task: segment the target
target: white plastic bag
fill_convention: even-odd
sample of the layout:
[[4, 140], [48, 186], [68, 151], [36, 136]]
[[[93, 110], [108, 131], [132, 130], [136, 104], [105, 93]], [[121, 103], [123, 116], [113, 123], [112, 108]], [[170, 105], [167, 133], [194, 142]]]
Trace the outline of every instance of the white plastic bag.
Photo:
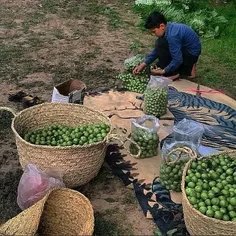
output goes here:
[[[151, 157], [157, 155], [157, 150], [159, 142], [159, 138], [157, 132], [159, 130], [160, 124], [159, 126], [159, 121], [156, 117], [147, 115], [144, 115], [132, 121], [132, 128], [131, 126], [132, 131], [131, 136], [131, 140], [135, 141], [141, 149], [141, 152], [140, 157], [142, 158]], [[131, 153], [136, 155], [138, 152], [138, 148], [132, 142], [130, 146], [130, 151]]]
[[172, 81], [169, 79], [165, 77], [161, 76], [151, 76], [151, 78], [148, 84], [144, 94], [144, 113], [148, 115], [152, 115], [158, 117], [158, 118], [166, 114], [167, 110], [168, 100], [168, 86]]
[[58, 174], [55, 172], [50, 173], [52, 174], [47, 174], [36, 167], [36, 166], [32, 164], [28, 164], [25, 168], [24, 172], [20, 180], [18, 187], [18, 191], [17, 202], [20, 208], [23, 210], [28, 208], [38, 201], [43, 198], [50, 189], [55, 188], [60, 188], [65, 187], [65, 186]]

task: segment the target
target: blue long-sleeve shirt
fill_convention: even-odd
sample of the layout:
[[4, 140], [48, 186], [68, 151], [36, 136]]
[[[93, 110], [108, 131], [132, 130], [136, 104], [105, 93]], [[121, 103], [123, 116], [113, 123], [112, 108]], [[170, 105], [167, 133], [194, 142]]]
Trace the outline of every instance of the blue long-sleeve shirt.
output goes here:
[[[195, 32], [188, 26], [184, 24], [174, 23], [167, 22], [167, 26], [166, 31], [164, 36], [167, 40], [169, 45], [169, 48], [172, 59], [169, 65], [164, 68], [165, 72], [166, 73], [170, 73], [168, 72], [174, 71], [182, 64], [183, 60], [182, 54], [182, 50], [186, 50], [189, 53], [195, 56], [199, 56], [201, 53], [201, 43], [199, 37], [196, 32]], [[145, 59], [145, 63], [148, 65], [155, 61], [158, 57], [158, 53], [156, 49], [154, 48], [151, 52]]]

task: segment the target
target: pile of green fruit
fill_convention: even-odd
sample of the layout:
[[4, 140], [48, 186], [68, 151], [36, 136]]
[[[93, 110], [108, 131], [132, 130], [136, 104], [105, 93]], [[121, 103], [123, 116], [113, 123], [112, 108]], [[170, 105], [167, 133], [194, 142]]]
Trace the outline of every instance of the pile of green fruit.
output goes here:
[[144, 113], [149, 115], [153, 115], [157, 117], [160, 117], [166, 114], [168, 102], [168, 93], [167, 89], [157, 88], [147, 88], [144, 94]]
[[[133, 140], [137, 144], [131, 143], [130, 148], [130, 153], [134, 155], [137, 155], [139, 151], [139, 149], [140, 148], [141, 149], [140, 158], [152, 157], [153, 156], [157, 155], [157, 150], [159, 143], [159, 138], [157, 134], [158, 133], [152, 133], [147, 131], [143, 129], [136, 129], [131, 135], [131, 140]], [[136, 146], [138, 145], [139, 146], [139, 148]]]
[[128, 89], [130, 91], [140, 93], [144, 93], [145, 90], [147, 86], [148, 82], [148, 77], [143, 75], [135, 76], [133, 74], [129, 73], [125, 74], [120, 74], [116, 77], [121, 80], [122, 80], [124, 84], [124, 88]]
[[125, 60], [124, 62], [125, 70], [132, 73], [133, 69], [145, 60], [145, 57], [139, 54], [137, 55], [132, 57]]
[[166, 189], [171, 190], [178, 192], [181, 192], [181, 183], [183, 170], [185, 166], [185, 165], [188, 160], [180, 160], [174, 163], [168, 163], [165, 161], [162, 162], [160, 170], [160, 178], [159, 180], [160, 184], [166, 187]]
[[185, 191], [188, 199], [191, 204], [199, 211], [206, 216], [221, 220], [228, 221], [236, 221], [236, 158], [231, 157], [226, 154], [222, 155], [223, 154], [209, 158], [205, 158], [192, 162], [187, 172], [185, 179]]
[[61, 146], [66, 146], [79, 145], [81, 146], [91, 144], [102, 141], [106, 137], [110, 130], [109, 125], [102, 123], [98, 124], [82, 125], [81, 126], [73, 127], [55, 124], [44, 128], [28, 132], [23, 135], [24, 139], [28, 142], [38, 145]]

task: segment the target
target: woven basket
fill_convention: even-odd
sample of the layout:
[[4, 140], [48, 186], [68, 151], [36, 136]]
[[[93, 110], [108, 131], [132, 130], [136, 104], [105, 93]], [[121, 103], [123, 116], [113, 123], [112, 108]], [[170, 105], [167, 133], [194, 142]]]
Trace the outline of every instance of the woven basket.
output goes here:
[[79, 104], [63, 103], [44, 103], [39, 105], [28, 108], [16, 114], [9, 108], [1, 108], [1, 110], [7, 110], [13, 113], [14, 117], [11, 126], [16, 138], [16, 143], [19, 155], [19, 160], [22, 167], [24, 169], [26, 165], [31, 163], [34, 164], [44, 171], [51, 170], [51, 168], [55, 167], [60, 170], [63, 176], [63, 181], [67, 187], [71, 188], [86, 184], [97, 175], [104, 161], [108, 140], [110, 133], [100, 142], [93, 144], [81, 146], [80, 145], [63, 147], [59, 146], [48, 146], [31, 144], [23, 139], [22, 135], [28, 131], [42, 128], [48, 125], [57, 124], [72, 126], [75, 126], [88, 124], [99, 123], [103, 122], [111, 127], [110, 119], [101, 113]]
[[33, 205], [5, 223], [4, 225], [0, 226], [0, 235], [35, 235], [37, 232], [40, 235], [87, 235], [92, 235], [94, 228], [94, 217], [93, 210], [92, 206], [90, 202], [85, 196], [78, 192], [70, 189], [63, 188], [61, 189], [56, 189], [52, 190], [42, 199]]
[[[187, 171], [193, 160], [190, 160], [186, 165], [184, 171], [183, 170], [182, 185], [181, 184], [182, 192], [182, 199], [184, 218], [187, 229], [189, 231], [190, 235], [200, 235], [204, 236], [209, 235], [217, 235], [221, 236], [224, 235], [231, 236], [235, 236], [236, 234], [236, 222], [219, 220], [214, 218], [208, 217], [197, 210], [191, 205], [186, 195], [185, 190], [185, 178]], [[222, 152], [202, 157], [201, 158], [209, 157], [209, 158], [222, 154], [226, 154], [235, 158], [236, 158], [236, 151], [224, 151]]]

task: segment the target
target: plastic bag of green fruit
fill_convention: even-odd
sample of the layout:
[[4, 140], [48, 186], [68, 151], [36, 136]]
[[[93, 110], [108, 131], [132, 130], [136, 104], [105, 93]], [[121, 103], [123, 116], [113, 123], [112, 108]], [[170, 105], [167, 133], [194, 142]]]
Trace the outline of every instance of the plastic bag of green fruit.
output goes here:
[[171, 80], [165, 77], [159, 76], [151, 76], [150, 80], [144, 93], [144, 113], [148, 115], [152, 115], [158, 117], [160, 117], [166, 114], [167, 110], [168, 100], [168, 86], [171, 82]]
[[162, 150], [162, 161], [160, 169], [160, 177], [159, 182], [169, 190], [174, 190], [172, 191], [180, 192], [181, 190], [181, 183], [183, 170], [185, 166], [186, 163], [191, 159], [195, 159], [197, 158], [197, 154], [194, 148], [191, 148], [191, 145], [187, 146], [185, 142], [172, 142], [172, 140], [166, 140], [163, 145]]
[[132, 121], [131, 134], [131, 140], [135, 142], [131, 142], [130, 147], [130, 153], [136, 156], [139, 151], [139, 147], [141, 150], [139, 158], [145, 158], [155, 156], [157, 155], [157, 151], [159, 143], [159, 138], [157, 132], [159, 130], [160, 124], [159, 126], [159, 121], [156, 117], [148, 115], [144, 115]]

